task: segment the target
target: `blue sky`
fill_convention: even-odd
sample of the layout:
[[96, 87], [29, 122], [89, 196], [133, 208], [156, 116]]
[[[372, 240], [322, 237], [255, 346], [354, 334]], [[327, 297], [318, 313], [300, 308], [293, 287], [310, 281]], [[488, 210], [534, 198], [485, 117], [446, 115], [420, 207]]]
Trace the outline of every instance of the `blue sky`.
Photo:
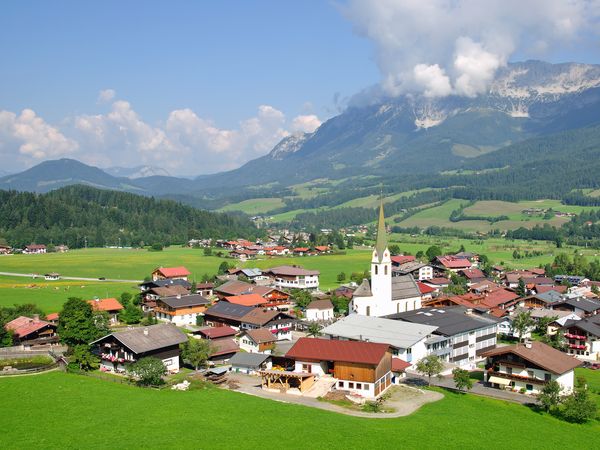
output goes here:
[[497, 70], [511, 61], [532, 58], [559, 61], [600, 62], [600, 0], [440, 0], [164, 1], [5, 1], [0, 3], [0, 170], [16, 172], [50, 158], [71, 157], [99, 167], [153, 165], [165, 168], [174, 175], [195, 175], [232, 169], [269, 152], [281, 139], [295, 133], [311, 132], [346, 106], [349, 99], [362, 92], [360, 99], [414, 92], [437, 98], [448, 95], [478, 96], [489, 87]]
[[346, 97], [378, 79], [377, 66], [372, 62], [370, 42], [352, 33], [352, 24], [342, 17], [333, 3], [326, 1], [179, 1], [159, 2], [137, 1], [65, 2], [25, 1], [3, 2], [0, 17], [0, 50], [3, 59], [0, 83], [4, 87], [0, 96], [1, 107], [15, 111], [29, 107], [53, 123], [68, 115], [94, 112], [98, 90], [110, 88], [132, 103], [145, 120], [152, 122], [164, 119], [169, 110], [191, 107], [200, 117], [210, 117], [223, 127], [231, 127], [254, 114], [258, 105], [269, 104], [292, 116], [311, 110], [321, 116], [332, 115], [335, 109], [333, 97], [336, 92]]

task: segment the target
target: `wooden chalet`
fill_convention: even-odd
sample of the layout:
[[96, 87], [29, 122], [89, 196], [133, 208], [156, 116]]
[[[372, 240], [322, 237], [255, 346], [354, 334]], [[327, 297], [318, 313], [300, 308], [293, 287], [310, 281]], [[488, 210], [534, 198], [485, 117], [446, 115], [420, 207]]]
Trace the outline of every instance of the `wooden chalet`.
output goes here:
[[13, 334], [13, 338], [14, 344], [21, 345], [28, 347], [36, 347], [58, 344], [57, 325], [47, 321], [41, 320], [37, 314], [33, 318], [21, 316], [5, 324], [5, 329]]

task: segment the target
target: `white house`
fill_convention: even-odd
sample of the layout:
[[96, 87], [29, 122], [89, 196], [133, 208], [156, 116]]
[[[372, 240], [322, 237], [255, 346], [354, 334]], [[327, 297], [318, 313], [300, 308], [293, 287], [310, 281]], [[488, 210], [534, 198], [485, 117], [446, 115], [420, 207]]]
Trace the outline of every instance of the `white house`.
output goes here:
[[434, 275], [434, 271], [432, 266], [418, 261], [408, 261], [408, 262], [401, 264], [393, 269], [394, 274], [398, 274], [405, 275], [410, 274], [416, 279], [420, 281], [433, 279]]
[[411, 274], [392, 276], [392, 264], [390, 252], [387, 246], [387, 241], [383, 205], [383, 201], [380, 206], [378, 228], [376, 244], [372, 254], [371, 267], [371, 281], [365, 279], [361, 285], [355, 291], [349, 306], [351, 312], [362, 315], [379, 317], [397, 313], [416, 310], [421, 308], [421, 293], [414, 279]]
[[591, 361], [597, 361], [600, 357], [600, 324], [589, 319], [571, 320], [566, 321], [563, 327], [564, 332], [564, 336], [567, 341], [567, 353], [579, 359]]
[[327, 300], [315, 300], [310, 303], [307, 307], [305, 312], [306, 320], [311, 321], [327, 321], [333, 319], [334, 315], [334, 309], [333, 305], [330, 300], [326, 299]]
[[484, 353], [487, 359], [485, 381], [495, 388], [506, 389], [532, 394], [538, 394], [545, 384], [552, 380], [557, 381], [561, 387], [561, 391], [566, 394], [572, 391], [574, 386], [574, 369], [582, 363], [574, 358], [541, 342], [536, 341], [497, 348]]
[[319, 278], [320, 272], [315, 270], [309, 270], [296, 266], [279, 266], [268, 269], [263, 273], [271, 279], [274, 286], [280, 289], [305, 289], [316, 290], [319, 286]]
[[249, 353], [260, 353], [271, 354], [273, 346], [277, 341], [277, 337], [269, 329], [263, 328], [246, 330], [242, 331], [239, 337], [239, 345], [241, 349]]

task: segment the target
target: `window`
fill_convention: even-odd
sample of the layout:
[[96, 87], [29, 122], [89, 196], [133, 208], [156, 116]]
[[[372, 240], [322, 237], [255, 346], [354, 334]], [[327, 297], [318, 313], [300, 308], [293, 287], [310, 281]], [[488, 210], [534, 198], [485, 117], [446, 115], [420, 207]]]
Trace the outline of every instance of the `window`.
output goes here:
[[362, 387], [361, 383], [356, 383], [356, 389], [362, 389]]
[[366, 309], [366, 315], [369, 316], [370, 316], [370, 306], [367, 306]]
[[526, 384], [526, 390], [530, 391], [533, 390], [533, 385], [529, 384]]
[[344, 387], [344, 383], [343, 381], [339, 381], [338, 383], [338, 387], [342, 388]]
[[384, 266], [384, 275], [387, 275], [388, 273], [388, 266], [386, 266], [388, 265]]
[[512, 375], [512, 367], [507, 367], [506, 369], [506, 373], [510, 375]]
[[369, 390], [369, 385], [365, 383], [364, 385], [363, 383], [363, 390]]
[[527, 376], [530, 378], [534, 378], [534, 374], [533, 370], [528, 370], [527, 372]]
[[349, 389], [354, 389], [354, 384], [353, 382], [349, 382]]
[[378, 275], [378, 267], [379, 266], [375, 265], [375, 275]]
[[544, 374], [545, 382], [547, 382], [551, 381], [551, 375], [550, 373], [546, 373]]

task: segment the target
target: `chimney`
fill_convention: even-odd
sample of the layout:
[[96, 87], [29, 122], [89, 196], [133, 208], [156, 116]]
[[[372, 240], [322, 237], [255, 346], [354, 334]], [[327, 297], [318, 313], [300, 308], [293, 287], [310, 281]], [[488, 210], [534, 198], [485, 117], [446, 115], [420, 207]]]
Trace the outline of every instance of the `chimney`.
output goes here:
[[147, 336], [148, 336], [148, 334], [149, 332], [147, 327], [145, 327], [143, 333], [144, 331], [144, 335]]
[[530, 340], [526, 340], [524, 344], [525, 347], [529, 349], [533, 348], [532, 347], [532, 342]]
[[40, 319], [39, 314], [34, 314], [33, 317], [33, 322], [39, 322]]
[[179, 299], [181, 299], [181, 294], [177, 294], [176, 298]]

